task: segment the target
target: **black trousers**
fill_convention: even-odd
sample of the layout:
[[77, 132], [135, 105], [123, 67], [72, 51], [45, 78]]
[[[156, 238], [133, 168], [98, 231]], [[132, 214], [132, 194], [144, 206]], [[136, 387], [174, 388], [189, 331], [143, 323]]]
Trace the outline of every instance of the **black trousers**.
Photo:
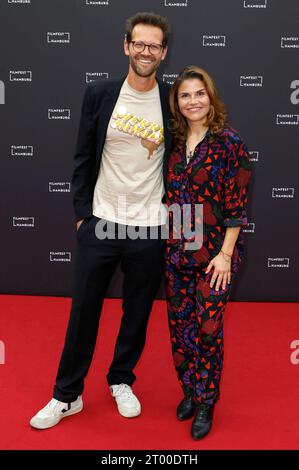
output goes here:
[[[124, 275], [122, 308], [123, 312], [120, 329], [116, 342], [113, 361], [110, 366], [107, 380], [109, 385], [125, 383], [131, 386], [136, 378], [133, 370], [139, 359], [144, 348], [147, 326], [151, 309], [162, 279], [164, 243], [160, 235], [158, 239], [120, 239], [118, 235], [115, 239], [98, 239], [95, 232], [95, 228], [99, 218], [93, 216], [83, 221], [77, 232], [77, 242], [72, 303], [70, 316], [63, 350], [56, 379], [53, 396], [60, 401], [69, 402], [74, 401], [83, 391], [85, 378], [88, 372], [92, 359], [97, 337], [99, 321], [105, 295], [110, 280], [120, 260]], [[121, 226], [116, 225], [116, 230]]]

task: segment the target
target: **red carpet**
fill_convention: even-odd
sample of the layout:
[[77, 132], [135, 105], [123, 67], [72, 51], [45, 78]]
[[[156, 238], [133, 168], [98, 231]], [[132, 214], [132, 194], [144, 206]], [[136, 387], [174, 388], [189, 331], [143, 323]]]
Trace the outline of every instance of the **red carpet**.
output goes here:
[[225, 354], [221, 401], [217, 405], [212, 432], [202, 441], [194, 443], [189, 436], [190, 422], [179, 423], [175, 417], [175, 407], [182, 396], [172, 364], [166, 314], [165, 302], [157, 301], [151, 317], [146, 348], [136, 371], [138, 377], [134, 389], [142, 402], [143, 412], [139, 418], [130, 420], [119, 416], [106, 384], [105, 375], [110, 362], [121, 313], [121, 300], [107, 300], [104, 307], [96, 352], [86, 383], [84, 397], [85, 410], [78, 415], [67, 418], [54, 428], [43, 431], [32, 430], [28, 424], [30, 417], [49, 401], [63, 342], [69, 313], [70, 299], [47, 297], [13, 296], [1, 295], [0, 300], [1, 315], [0, 324], [0, 339], [5, 345], [5, 364], [0, 364], [0, 408], [0, 449], [180, 449], [299, 449], [299, 365], [290, 364], [291, 342], [299, 338], [299, 304], [283, 303], [255, 303], [235, 302], [229, 303], [225, 315]]

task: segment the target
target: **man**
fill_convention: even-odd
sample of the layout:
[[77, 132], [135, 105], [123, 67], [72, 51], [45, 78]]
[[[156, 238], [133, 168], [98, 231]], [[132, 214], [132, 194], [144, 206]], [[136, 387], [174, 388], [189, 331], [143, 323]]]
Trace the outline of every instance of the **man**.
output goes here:
[[[111, 393], [115, 399], [120, 415], [133, 418], [141, 413], [141, 405], [131, 388], [135, 378], [133, 370], [139, 359], [144, 347], [148, 320], [162, 277], [164, 243], [161, 236], [154, 238], [149, 236], [150, 229], [164, 224], [158, 209], [163, 197], [168, 157], [171, 144], [170, 134], [167, 130], [170, 113], [168, 102], [168, 86], [156, 79], [156, 71], [166, 56], [169, 31], [167, 19], [153, 13], [138, 13], [127, 21], [127, 28], [123, 52], [129, 57], [129, 71], [126, 79], [116, 80], [94, 81], [87, 85], [83, 102], [75, 157], [72, 184], [77, 225], [77, 245], [72, 305], [69, 323], [52, 400], [30, 420], [30, 425], [41, 430], [54, 426], [64, 417], [80, 412], [83, 408], [82, 395], [84, 383], [93, 355], [103, 301], [110, 280], [119, 262], [124, 273], [123, 296], [123, 314], [112, 363], [107, 378]], [[146, 231], [147, 237], [134, 237], [141, 228]], [[112, 226], [116, 229], [116, 237], [107, 236]], [[123, 229], [130, 229], [131, 237], [123, 235]]]

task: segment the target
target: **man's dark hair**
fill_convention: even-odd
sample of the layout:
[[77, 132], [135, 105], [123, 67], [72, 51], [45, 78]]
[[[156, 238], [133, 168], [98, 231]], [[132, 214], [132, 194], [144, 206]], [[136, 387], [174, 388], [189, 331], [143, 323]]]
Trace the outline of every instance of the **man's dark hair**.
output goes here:
[[126, 24], [126, 39], [129, 43], [132, 39], [132, 33], [133, 29], [137, 24], [141, 24], [154, 26], [160, 28], [163, 33], [163, 39], [162, 43], [163, 47], [166, 47], [168, 43], [170, 30], [170, 26], [167, 18], [155, 13], [151, 12], [140, 12], [127, 19]]

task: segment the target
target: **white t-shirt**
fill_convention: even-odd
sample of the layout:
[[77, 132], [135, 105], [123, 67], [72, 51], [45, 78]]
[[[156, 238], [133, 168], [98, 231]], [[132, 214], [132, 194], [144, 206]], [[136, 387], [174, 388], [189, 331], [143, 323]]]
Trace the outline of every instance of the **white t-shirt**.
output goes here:
[[163, 173], [164, 138], [162, 111], [158, 84], [151, 90], [147, 92], [139, 92], [132, 88], [126, 79], [123, 84], [109, 123], [102, 155], [100, 171], [95, 187], [93, 201], [93, 215], [114, 222], [127, 225], [144, 226], [155, 226], [165, 223], [165, 215], [161, 201], [164, 194]]

